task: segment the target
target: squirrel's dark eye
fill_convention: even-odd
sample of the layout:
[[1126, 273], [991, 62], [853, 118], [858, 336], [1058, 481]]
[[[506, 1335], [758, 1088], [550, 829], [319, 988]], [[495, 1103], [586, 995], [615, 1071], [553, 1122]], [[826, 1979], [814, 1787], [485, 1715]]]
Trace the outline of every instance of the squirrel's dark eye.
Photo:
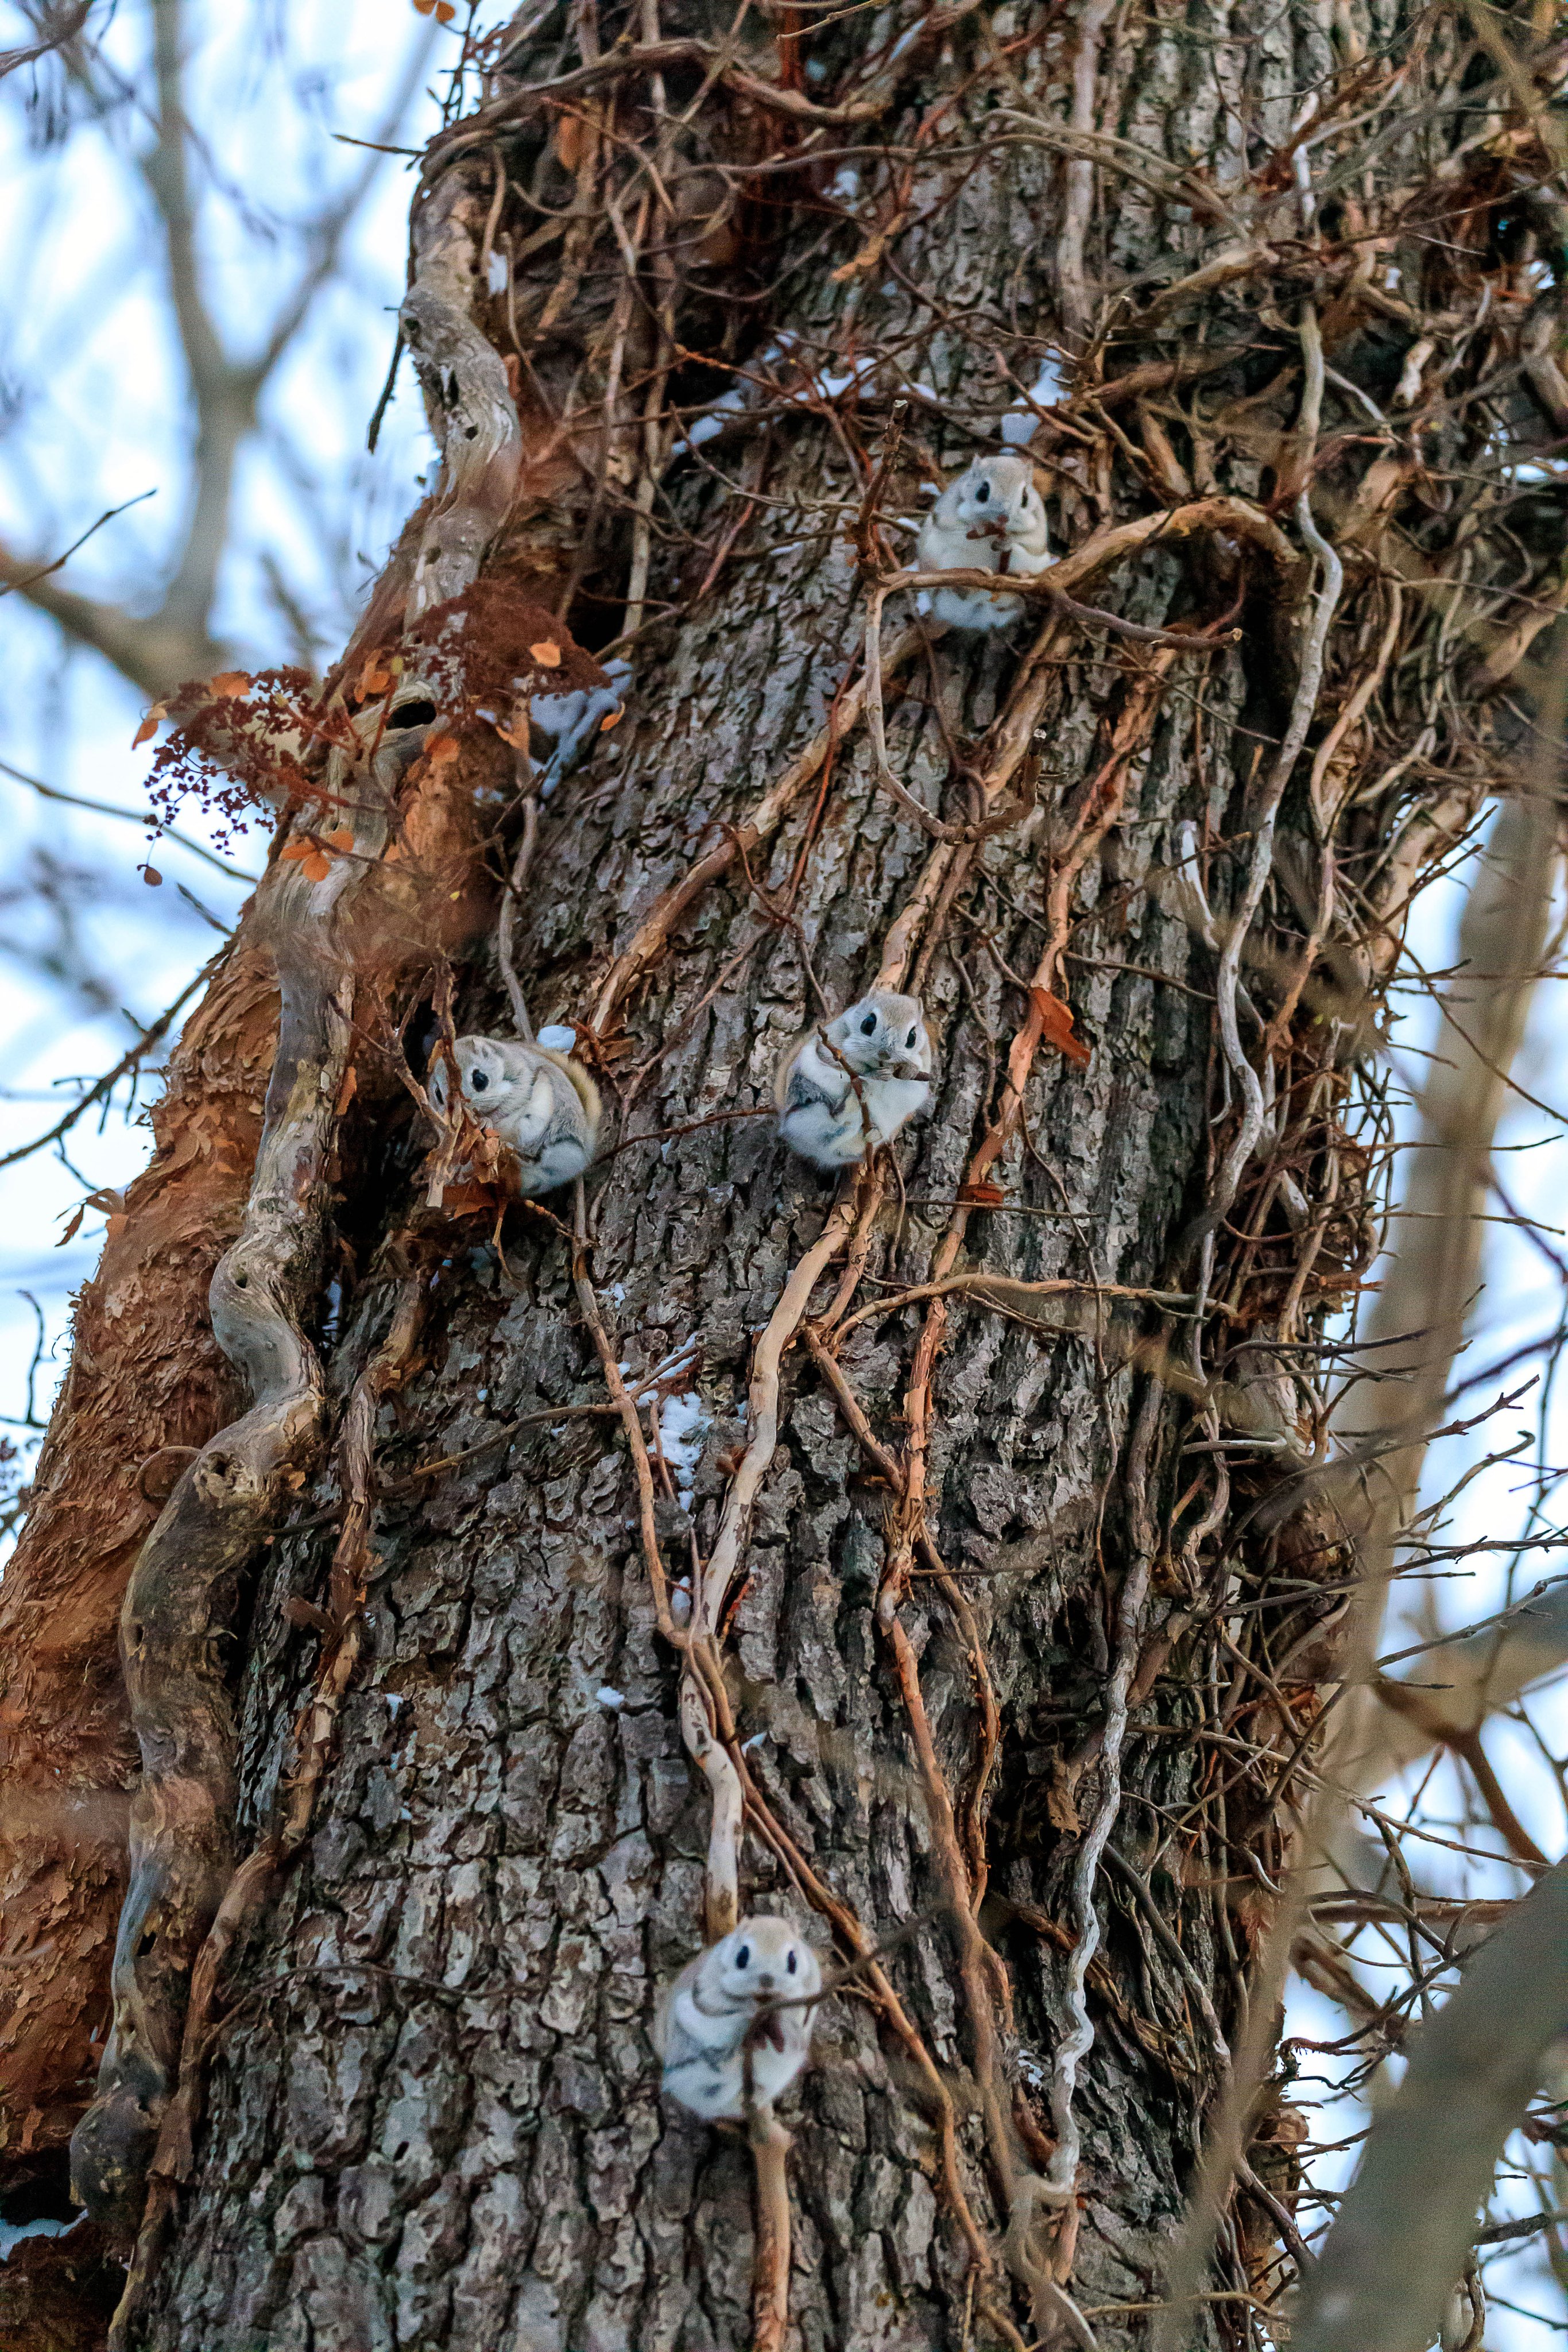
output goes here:
[[906, 1040], [906, 1048], [914, 1049], [916, 1043], [916, 1027], [912, 1027], [908, 1034]]
[[797, 1973], [797, 1955], [794, 1948], [790, 1948], [788, 1954], [786, 1963], [787, 1972], [792, 1974]]
[[735, 1965], [739, 1969], [744, 1970], [749, 1966], [750, 1952], [748, 1945], [743, 1944], [737, 1952], [735, 1958]]
[[873, 1034], [876, 1026], [876, 1017], [874, 1013], [868, 1013], [862, 1020], [860, 1025], [862, 1034], [869, 1036]]
[[988, 502], [990, 495], [990, 487], [988, 482], [982, 481], [977, 487], [975, 493], [976, 503], [982, 504]]
[[470, 1084], [472, 1090], [476, 1093], [487, 1090], [489, 1079], [486, 1074], [482, 1071], [476, 1071], [471, 1076]]

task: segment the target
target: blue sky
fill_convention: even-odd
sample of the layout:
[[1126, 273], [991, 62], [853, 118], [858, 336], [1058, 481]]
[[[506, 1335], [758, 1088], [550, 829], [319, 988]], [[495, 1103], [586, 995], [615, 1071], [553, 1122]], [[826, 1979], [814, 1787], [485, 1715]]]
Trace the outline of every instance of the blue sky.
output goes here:
[[[112, 505], [143, 499], [97, 533], [68, 569], [71, 584], [144, 609], [153, 603], [183, 520], [192, 426], [150, 203], [127, 154], [148, 132], [132, 108], [51, 148], [37, 143], [16, 76], [0, 96], [0, 530], [13, 551], [48, 561]], [[406, 167], [389, 156], [348, 242], [343, 271], [322, 296], [265, 397], [262, 432], [242, 460], [216, 623], [248, 665], [291, 659], [293, 635], [268, 583], [276, 572], [329, 656], [350, 625], [354, 601], [412, 504], [432, 448], [407, 368], [372, 459], [364, 440], [391, 351], [406, 244]], [[157, 890], [141, 878], [148, 838], [138, 825], [58, 806], [0, 772], [0, 1027], [8, 1043], [0, 1102], [0, 1152], [51, 1126], [78, 1077], [109, 1068], [134, 1037], [119, 1007], [145, 1024], [164, 1008], [219, 941], [181, 886], [227, 925], [247, 889], [167, 839], [156, 850]], [[256, 349], [300, 265], [295, 224], [361, 168], [364, 153], [332, 136], [373, 137], [415, 54], [435, 70], [455, 46], [397, 0], [312, 0], [308, 5], [193, 6], [190, 110], [216, 184], [202, 204], [199, 243], [207, 298], [234, 353]], [[0, 713], [0, 761], [57, 788], [130, 810], [144, 808], [149, 751], [131, 749], [142, 708], [137, 690], [12, 595], [0, 604], [7, 689]], [[58, 1234], [86, 1191], [123, 1184], [145, 1159], [146, 1132], [121, 1114], [83, 1121], [67, 1147], [76, 1175], [49, 1154], [0, 1172], [0, 1412], [21, 1412], [36, 1327], [28, 1290], [45, 1312], [55, 1378], [68, 1296], [94, 1264], [103, 1219], [92, 1212], [63, 1249]], [[33, 887], [41, 863], [57, 870], [86, 963], [103, 984], [101, 1006], [39, 971], [32, 952], [60, 941]], [[121, 5], [105, 46], [128, 68], [145, 37], [143, 10]], [[400, 139], [414, 144], [436, 120], [432, 101], [416, 96]], [[259, 831], [229, 852], [236, 868], [256, 870], [267, 837]], [[179, 828], [210, 843], [211, 828], [193, 805]]]

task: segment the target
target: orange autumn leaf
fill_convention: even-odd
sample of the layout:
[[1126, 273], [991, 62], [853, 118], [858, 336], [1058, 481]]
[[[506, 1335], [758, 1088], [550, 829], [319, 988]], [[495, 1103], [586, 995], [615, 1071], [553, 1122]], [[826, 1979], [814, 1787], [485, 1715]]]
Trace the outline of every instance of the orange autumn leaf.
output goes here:
[[138, 748], [156, 733], [158, 726], [167, 715], [166, 705], [161, 701], [151, 706], [140, 725], [132, 740], [132, 748]]
[[455, 15], [455, 0], [413, 0], [416, 13], [427, 16], [434, 16], [437, 22], [443, 25], [452, 23]]
[[638, 1051], [636, 1042], [630, 1033], [624, 1030], [602, 1035], [590, 1029], [578, 1029], [573, 1052], [576, 1056], [601, 1069], [607, 1069]]
[[352, 849], [355, 836], [350, 829], [340, 827], [323, 837], [324, 845], [339, 852], [347, 852]]
[[150, 865], [146, 865], [141, 869], [144, 883], [149, 887], [161, 887], [163, 879], [160, 871]]
[[987, 1180], [963, 1183], [959, 1189], [958, 1199], [961, 1203], [981, 1207], [998, 1207], [1003, 1205], [1006, 1196], [1002, 1188]]
[[542, 640], [530, 646], [528, 649], [531, 656], [542, 667], [552, 669], [559, 667], [562, 658], [559, 646], [552, 640]]
[[601, 721], [600, 732], [609, 731], [620, 723], [624, 714], [622, 709], [617, 709], [606, 714]]
[[448, 735], [443, 734], [431, 737], [425, 745], [425, 757], [430, 766], [438, 768], [448, 763], [458, 756], [459, 745], [455, 739]]
[[210, 682], [211, 693], [217, 698], [229, 698], [245, 696], [252, 683], [248, 674], [237, 671], [216, 674]]
[[504, 1195], [496, 1186], [472, 1182], [462, 1182], [444, 1186], [441, 1206], [449, 1215], [459, 1216], [491, 1211], [504, 1203]]
[[590, 126], [581, 115], [574, 112], [563, 112], [558, 117], [553, 134], [553, 143], [559, 162], [566, 173], [575, 173], [588, 145]]
[[282, 861], [298, 863], [305, 878], [311, 883], [319, 882], [326, 877], [330, 869], [330, 856], [319, 844], [308, 837], [288, 843], [280, 854]]
[[1031, 986], [1030, 998], [1040, 1017], [1043, 1041], [1056, 1046], [1066, 1058], [1077, 1066], [1087, 1066], [1091, 1059], [1090, 1048], [1074, 1033], [1072, 1013], [1066, 1002], [1045, 990]]

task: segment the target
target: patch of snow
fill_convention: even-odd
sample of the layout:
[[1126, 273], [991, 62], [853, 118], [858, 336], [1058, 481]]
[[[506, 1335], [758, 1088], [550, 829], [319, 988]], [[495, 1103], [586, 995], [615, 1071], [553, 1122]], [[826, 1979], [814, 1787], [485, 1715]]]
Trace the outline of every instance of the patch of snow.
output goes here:
[[612, 1711], [618, 1711], [627, 1705], [626, 1696], [608, 1684], [598, 1686], [595, 1696], [600, 1705]]
[[768, 1735], [764, 1732], [758, 1732], [742, 1743], [742, 1753], [752, 1753], [763, 1744]]
[[529, 705], [529, 719], [555, 747], [540, 776], [540, 798], [548, 798], [559, 780], [575, 767], [590, 740], [601, 730], [605, 719], [623, 708], [626, 688], [632, 676], [631, 664], [620, 659], [606, 665], [607, 686], [533, 697]]
[[694, 450], [718, 436], [747, 407], [749, 387], [742, 383], [733, 386], [714, 402], [707, 410], [695, 418], [683, 434], [678, 435], [674, 445], [674, 454]]
[[842, 163], [840, 167], [827, 192], [831, 200], [846, 205], [852, 204], [858, 194], [860, 186], [860, 171], [854, 163]]
[[570, 730], [580, 719], [587, 698], [586, 690], [575, 689], [563, 694], [542, 695], [533, 698], [528, 711], [532, 720], [551, 740], [558, 740]]
[[1047, 2087], [1050, 2081], [1050, 2069], [1037, 2053], [1022, 2043], [1017, 2043], [1015, 2047], [1015, 2057], [1019, 2072], [1031, 2088], [1038, 2090]]
[[878, 363], [874, 355], [865, 354], [851, 362], [847, 370], [841, 373], [820, 372], [813, 374], [811, 383], [823, 399], [835, 399], [866, 383], [874, 373]]
[[551, 1024], [543, 1025], [538, 1032], [537, 1042], [542, 1046], [559, 1052], [570, 1052], [576, 1040], [576, 1030], [570, 1025]]
[[683, 1579], [673, 1584], [670, 1593], [670, 1612], [673, 1622], [678, 1626], [683, 1627], [689, 1623], [692, 1612], [692, 1594], [689, 1580]]
[[698, 1343], [689, 1337], [648, 1370], [637, 1385], [640, 1397], [646, 1398], [659, 1385], [679, 1376], [683, 1378], [690, 1374], [698, 1352]]
[[54, 2219], [41, 2219], [19, 2224], [0, 2221], [0, 2263], [6, 2262], [16, 2245], [24, 2240], [33, 2238], [63, 2236], [75, 2229], [78, 2222], [86, 2218], [85, 2214], [78, 2214], [68, 2221]]
[[1001, 419], [999, 432], [1006, 446], [1023, 446], [1031, 440], [1039, 421], [1038, 412], [1056, 404], [1065, 388], [1060, 362], [1049, 353], [1042, 358], [1037, 378], [1026, 400], [1016, 401]]
[[507, 257], [501, 252], [492, 248], [487, 264], [487, 290], [493, 295], [500, 295], [506, 291], [509, 278], [509, 267]]
[[709, 1423], [701, 1398], [694, 1391], [666, 1396], [662, 1406], [659, 1425], [660, 1447], [676, 1485], [678, 1499], [683, 1509], [689, 1509], [693, 1499], [693, 1483]]

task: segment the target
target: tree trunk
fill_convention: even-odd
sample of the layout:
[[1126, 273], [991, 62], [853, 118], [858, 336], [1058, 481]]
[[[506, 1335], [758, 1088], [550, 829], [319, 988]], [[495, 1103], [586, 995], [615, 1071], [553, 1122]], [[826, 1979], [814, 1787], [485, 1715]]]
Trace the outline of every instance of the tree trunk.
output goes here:
[[[427, 157], [404, 329], [445, 456], [443, 486], [335, 687], [411, 719], [412, 769], [299, 751], [309, 788], [383, 797], [394, 850], [433, 782], [499, 831], [455, 847], [415, 925], [385, 891], [346, 923], [316, 906], [335, 854], [308, 801], [248, 921], [285, 971], [358, 982], [275, 1295], [315, 1405], [269, 1454], [218, 1568], [209, 1444], [147, 1543], [126, 1621], [144, 1781], [103, 2097], [78, 2133], [78, 2175], [105, 2224], [123, 2229], [153, 2187], [117, 2341], [152, 2347], [686, 2351], [752, 2342], [752, 2154], [663, 2098], [647, 2034], [654, 1992], [727, 1917], [726, 1803], [743, 1803], [739, 1908], [789, 1909], [851, 1974], [828, 2000], [791, 2128], [791, 2342], [825, 2347], [1140, 2341], [1291, 1830], [1292, 1783], [1350, 1567], [1315, 1489], [1315, 1336], [1368, 1262], [1367, 1159], [1343, 1124], [1412, 885], [1479, 804], [1489, 765], [1447, 701], [1397, 793], [1388, 783], [1472, 632], [1502, 679], [1496, 630], [1405, 579], [1516, 577], [1518, 541], [1414, 497], [1432, 478], [1365, 411], [1389, 401], [1438, 296], [1427, 231], [1395, 241], [1394, 216], [1464, 131], [1407, 121], [1403, 16], [1292, 5], [1215, 8], [1199, 34], [1157, 17], [984, 6], [727, 34], [697, 6], [490, 52], [482, 113]], [[578, 1235], [569, 1191], [498, 1217], [424, 1170], [430, 1130], [395, 1119], [390, 1017], [428, 1051], [455, 953], [457, 1030], [508, 1034], [507, 993], [486, 943], [519, 822], [496, 682], [454, 692], [434, 623], [479, 578], [528, 608], [537, 760], [553, 754], [514, 938], [532, 1019], [573, 1026], [610, 1106]], [[1022, 383], [1058, 561], [1010, 631], [927, 632], [899, 591], [870, 685], [862, 641], [919, 488], [985, 448]], [[931, 1118], [838, 1189], [782, 1150], [767, 1108], [782, 1047], [878, 981], [921, 994], [940, 1042]], [[1215, 2280], [1233, 2299], [1274, 2284], [1292, 2176], [1269, 2161], [1271, 2092]], [[551, 681], [632, 627], [625, 721], [570, 762]], [[1462, 25], [1423, 19], [1422, 96], [1483, 80]], [[173, 1760], [163, 1639], [201, 1702], [201, 1754]], [[1291, 180], [1303, 93], [1357, 129]], [[1497, 412], [1527, 433], [1513, 345], [1484, 342], [1467, 364], [1504, 371]], [[1537, 172], [1501, 78], [1487, 83], [1508, 171]], [[1470, 446], [1458, 393], [1419, 447], [1457, 471]], [[142, 1595], [206, 1576], [188, 1620], [149, 1633]], [[1329, 219], [1309, 190], [1396, 123]], [[1242, 2300], [1194, 2318], [1192, 2342], [1253, 2341]], [[1071, 400], [1040, 373], [1049, 341], [1083, 359]], [[276, 1079], [262, 1168], [300, 1114]], [[688, 448], [667, 418], [734, 394]], [[199, 1867], [179, 1822], [201, 1800]]]

